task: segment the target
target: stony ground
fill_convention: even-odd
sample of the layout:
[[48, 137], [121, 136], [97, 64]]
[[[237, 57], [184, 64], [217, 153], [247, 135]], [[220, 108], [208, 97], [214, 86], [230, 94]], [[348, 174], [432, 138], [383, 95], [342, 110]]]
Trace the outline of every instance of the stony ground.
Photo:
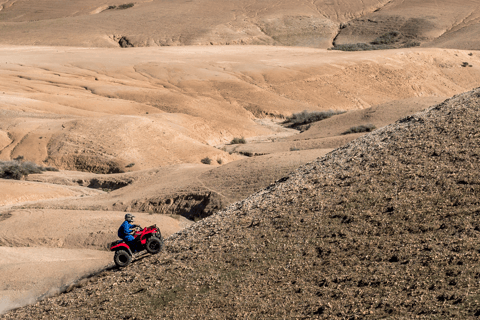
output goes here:
[[87, 318], [120, 319], [196, 318], [219, 319], [323, 318], [328, 319], [429, 318], [473, 318], [480, 315], [480, 268], [478, 264], [480, 232], [480, 170], [480, 89], [457, 96], [424, 112], [408, 117], [356, 140], [321, 159], [300, 168], [288, 177], [167, 239], [165, 252], [157, 256], [141, 258], [125, 269], [105, 271], [66, 289], [65, 293], [3, 315], [2, 319], [82, 319]]

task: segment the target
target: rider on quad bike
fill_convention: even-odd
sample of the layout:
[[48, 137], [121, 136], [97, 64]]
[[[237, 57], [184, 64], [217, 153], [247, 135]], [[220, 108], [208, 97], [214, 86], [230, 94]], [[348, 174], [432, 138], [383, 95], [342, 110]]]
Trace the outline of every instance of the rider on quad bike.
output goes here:
[[134, 216], [130, 214], [125, 214], [125, 220], [120, 227], [118, 231], [118, 236], [123, 239], [115, 241], [110, 244], [110, 250], [115, 252], [114, 261], [118, 267], [124, 267], [131, 263], [133, 258], [133, 253], [145, 250], [149, 253], [154, 254], [159, 253], [163, 247], [163, 239], [159, 228], [155, 225], [150, 226], [142, 229], [140, 226], [132, 224]]
[[136, 250], [134, 241], [135, 239], [133, 235], [135, 231], [134, 230], [134, 229], [139, 226], [134, 224], [133, 223], [135, 216], [134, 216], [128, 212], [125, 216], [125, 221], [123, 222], [118, 230], [118, 237], [124, 240], [127, 245], [128, 245], [134, 254], [138, 250]]

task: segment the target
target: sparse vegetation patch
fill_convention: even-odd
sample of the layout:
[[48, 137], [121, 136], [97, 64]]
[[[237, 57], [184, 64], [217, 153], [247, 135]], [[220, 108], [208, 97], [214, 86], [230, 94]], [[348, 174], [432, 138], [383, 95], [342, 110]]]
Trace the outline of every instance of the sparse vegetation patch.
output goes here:
[[212, 161], [209, 157], [204, 157], [206, 158], [201, 159], [201, 163], [205, 164], [210, 165]]
[[399, 48], [406, 48], [420, 46], [420, 42], [405, 38], [400, 32], [396, 31], [390, 31], [378, 37], [369, 43], [365, 43], [345, 44], [336, 45], [330, 50], [351, 51], [362, 51], [381, 50], [385, 50]]
[[365, 125], [361, 125], [352, 127], [346, 131], [341, 134], [345, 135], [348, 134], [366, 132], [370, 132], [376, 129], [375, 125], [371, 124], [367, 124]]
[[242, 137], [242, 138], [235, 137], [230, 143], [233, 144], [246, 144], [246, 142], [245, 138]]
[[129, 4], [125, 4], [119, 5], [117, 9], [126, 9], [130, 8], [134, 6], [134, 3], [127, 3]]
[[286, 123], [291, 123], [292, 128], [293, 127], [323, 120], [332, 117], [332, 116], [345, 113], [347, 111], [339, 110], [317, 111], [309, 111], [305, 110], [301, 112], [293, 114], [291, 117], [287, 118]]
[[374, 46], [364, 43], [356, 43], [354, 44], [343, 44], [334, 46], [331, 50], [350, 51], [367, 51], [374, 50], [391, 49], [391, 47], [383, 45], [379, 46]]
[[24, 162], [16, 160], [11, 161], [0, 161], [0, 178], [20, 180], [24, 177], [30, 174], [36, 174], [41, 173], [45, 171], [59, 171], [58, 169], [51, 167], [44, 167], [28, 161]]
[[123, 4], [118, 6], [114, 5], [110, 5], [107, 9], [108, 10], [112, 10], [116, 9], [119, 10], [126, 9], [130, 8], [134, 6], [134, 3], [126, 3], [128, 4]]
[[420, 46], [421, 43], [417, 41], [408, 41], [401, 47], [403, 48], [407, 48]]
[[370, 43], [373, 45], [386, 45], [393, 44], [397, 42], [400, 35], [401, 35], [400, 32], [396, 31], [393, 31], [386, 33], [378, 37]]
[[239, 152], [239, 154], [249, 157], [253, 157], [255, 154], [252, 152], [244, 151], [246, 152]]

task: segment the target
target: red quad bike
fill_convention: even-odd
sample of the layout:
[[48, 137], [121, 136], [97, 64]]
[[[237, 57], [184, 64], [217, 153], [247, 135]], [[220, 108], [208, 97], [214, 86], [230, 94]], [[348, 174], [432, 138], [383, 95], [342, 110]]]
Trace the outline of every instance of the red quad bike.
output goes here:
[[[133, 235], [135, 239], [134, 241], [137, 252], [145, 250], [151, 254], [157, 254], [162, 250], [163, 246], [163, 241], [161, 233], [159, 229], [156, 225], [154, 225], [144, 228], [137, 227]], [[115, 252], [114, 259], [115, 264], [119, 267], [125, 267], [131, 263], [133, 258], [133, 253], [131, 249], [128, 245], [124, 240], [118, 240], [111, 243], [110, 250]]]

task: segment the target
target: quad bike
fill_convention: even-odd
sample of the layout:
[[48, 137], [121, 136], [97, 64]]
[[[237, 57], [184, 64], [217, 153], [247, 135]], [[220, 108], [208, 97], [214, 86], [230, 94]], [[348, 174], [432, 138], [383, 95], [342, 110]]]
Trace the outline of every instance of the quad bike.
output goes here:
[[124, 267], [128, 265], [132, 262], [133, 257], [133, 253], [140, 252], [144, 250], [151, 254], [157, 254], [162, 250], [163, 246], [163, 241], [161, 233], [159, 229], [156, 225], [153, 225], [148, 227], [144, 228], [137, 227], [133, 235], [135, 239], [134, 244], [135, 248], [130, 248], [128, 244], [123, 240], [119, 240], [112, 242], [110, 246], [110, 251], [115, 251], [114, 260], [115, 264], [119, 267]]

